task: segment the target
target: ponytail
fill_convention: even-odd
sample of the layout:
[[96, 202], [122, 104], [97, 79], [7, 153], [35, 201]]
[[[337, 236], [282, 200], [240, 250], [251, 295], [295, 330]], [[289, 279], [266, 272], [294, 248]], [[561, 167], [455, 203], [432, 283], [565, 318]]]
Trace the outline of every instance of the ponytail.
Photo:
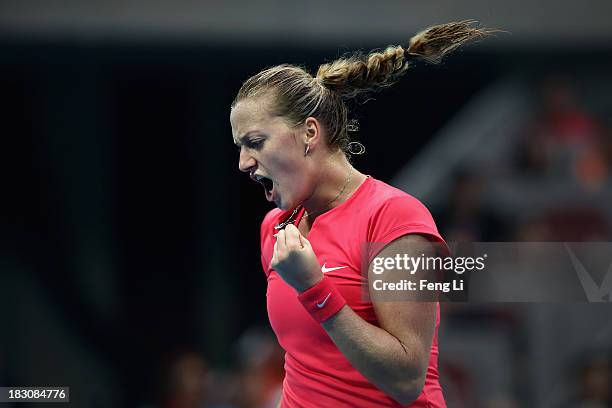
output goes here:
[[341, 95], [343, 99], [349, 99], [360, 93], [378, 90], [389, 86], [396, 82], [407, 70], [410, 62], [417, 59], [432, 63], [438, 63], [442, 61], [443, 57], [460, 46], [470, 41], [483, 38], [499, 30], [473, 27], [474, 20], [459, 21], [430, 27], [418, 33], [411, 38], [407, 48], [400, 46], [390, 46], [380, 52], [372, 52], [364, 56], [354, 55], [331, 62], [320, 66], [315, 78], [325, 87]]

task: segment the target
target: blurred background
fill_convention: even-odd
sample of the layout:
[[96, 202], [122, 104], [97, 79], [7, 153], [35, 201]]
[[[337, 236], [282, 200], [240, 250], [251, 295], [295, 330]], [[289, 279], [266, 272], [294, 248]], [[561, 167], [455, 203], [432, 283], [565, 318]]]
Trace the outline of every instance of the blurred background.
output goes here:
[[[374, 4], [368, 1], [302, 2], [260, 1], [31, 1], [3, 0], [0, 4], [0, 171], [1, 177], [0, 258], [0, 385], [70, 385], [73, 407], [194, 408], [198, 407], [261, 408], [274, 406], [283, 376], [283, 354], [270, 330], [265, 307], [266, 282], [259, 261], [259, 223], [270, 208], [259, 187], [239, 171], [229, 123], [229, 106], [242, 81], [267, 66], [288, 62], [316, 69], [319, 64], [351, 51], [407, 42], [416, 31], [433, 24], [472, 18], [509, 32], [463, 49], [439, 66], [416, 65], [399, 84], [351, 110], [362, 126], [355, 137], [365, 145], [368, 153], [353, 160], [358, 169], [414, 194], [431, 209], [447, 241], [611, 241], [612, 208], [612, 3], [606, 0], [565, 1], [390, 1]], [[498, 304], [444, 304], [440, 340], [440, 370], [449, 407], [612, 407], [612, 307], [608, 304]]]

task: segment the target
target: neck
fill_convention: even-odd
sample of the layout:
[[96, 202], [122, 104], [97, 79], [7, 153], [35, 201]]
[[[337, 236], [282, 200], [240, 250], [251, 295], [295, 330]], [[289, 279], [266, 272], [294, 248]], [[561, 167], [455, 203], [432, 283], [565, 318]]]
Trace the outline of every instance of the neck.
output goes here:
[[348, 199], [367, 177], [352, 167], [352, 166], [342, 152], [338, 156], [334, 155], [330, 157], [328, 163], [323, 165], [313, 192], [308, 199], [304, 200], [302, 205], [306, 210], [306, 215], [308, 223], [312, 223], [317, 216], [339, 205]]

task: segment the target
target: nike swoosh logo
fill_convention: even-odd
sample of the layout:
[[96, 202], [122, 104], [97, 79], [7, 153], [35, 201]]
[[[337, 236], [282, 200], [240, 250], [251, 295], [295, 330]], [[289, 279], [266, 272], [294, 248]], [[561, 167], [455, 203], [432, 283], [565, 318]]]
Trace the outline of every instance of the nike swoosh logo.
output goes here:
[[326, 265], [326, 263], [323, 263], [325, 264], [321, 267], [321, 271], [324, 273], [340, 269], [346, 268], [349, 266], [343, 266], [327, 268]]
[[329, 292], [329, 293], [321, 303], [317, 303], [316, 306], [320, 309], [324, 307], [327, 301], [331, 295], [331, 292]]

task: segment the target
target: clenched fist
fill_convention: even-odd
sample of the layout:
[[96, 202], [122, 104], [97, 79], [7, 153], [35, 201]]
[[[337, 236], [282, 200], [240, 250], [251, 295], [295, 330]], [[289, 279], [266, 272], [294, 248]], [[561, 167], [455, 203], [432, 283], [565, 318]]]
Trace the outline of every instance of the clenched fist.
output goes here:
[[271, 263], [272, 268], [282, 277], [285, 282], [301, 293], [319, 282], [323, 277], [320, 266], [310, 243], [299, 231], [296, 226], [290, 224], [278, 232]]

